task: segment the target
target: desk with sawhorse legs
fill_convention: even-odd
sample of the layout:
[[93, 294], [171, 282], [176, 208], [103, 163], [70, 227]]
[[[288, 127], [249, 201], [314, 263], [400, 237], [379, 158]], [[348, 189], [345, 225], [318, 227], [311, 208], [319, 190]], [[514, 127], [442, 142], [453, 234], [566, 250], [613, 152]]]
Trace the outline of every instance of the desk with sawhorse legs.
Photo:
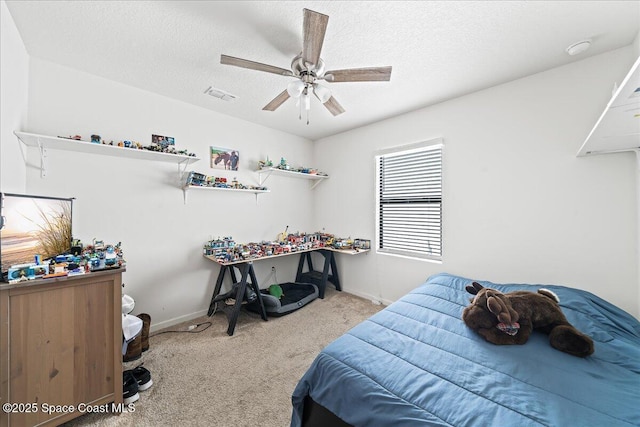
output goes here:
[[[222, 310], [227, 315], [229, 323], [227, 331], [227, 335], [233, 335], [244, 297], [248, 289], [254, 292], [259, 306], [262, 319], [268, 321], [259, 286], [254, 271], [253, 262], [268, 259], [299, 254], [300, 256], [296, 278], [296, 282], [311, 283], [315, 284], [318, 288], [320, 298], [324, 298], [327, 281], [331, 282], [338, 291], [342, 291], [339, 279], [335, 253], [341, 253], [354, 254], [368, 252], [368, 250], [340, 250], [331, 248], [321, 247], [311, 249], [230, 262], [223, 262], [210, 255], [205, 255], [206, 258], [220, 265], [220, 271], [218, 275], [209, 307], [208, 316], [212, 316], [218, 309], [218, 305], [222, 305]], [[322, 272], [313, 270], [313, 264], [311, 258], [311, 252], [317, 252], [324, 256], [324, 263]], [[220, 291], [227, 271], [229, 271], [232, 281], [232, 287], [230, 291], [221, 295]], [[229, 305], [224, 302], [231, 298], [235, 299], [234, 303]], [[306, 260], [308, 267], [308, 271], [302, 272]], [[238, 281], [235, 269], [242, 275]]]

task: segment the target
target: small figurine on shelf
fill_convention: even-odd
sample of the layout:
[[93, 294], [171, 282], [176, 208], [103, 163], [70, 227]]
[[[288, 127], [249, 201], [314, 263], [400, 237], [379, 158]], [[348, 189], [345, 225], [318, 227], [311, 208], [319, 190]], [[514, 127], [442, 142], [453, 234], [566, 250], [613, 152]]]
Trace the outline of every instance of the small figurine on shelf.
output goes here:
[[206, 181], [207, 177], [205, 175], [197, 173], [198, 172], [191, 171], [188, 176], [187, 181], [187, 185], [201, 186], [206, 185]]
[[282, 156], [280, 162], [279, 167], [280, 169], [289, 170], [290, 168], [290, 167], [287, 163], [286, 159], [283, 157]]
[[273, 167], [273, 161], [269, 159], [268, 155], [266, 158], [267, 159], [263, 161], [263, 160], [258, 161], [258, 168], [261, 169], [268, 167]]
[[287, 225], [284, 231], [278, 234], [277, 237], [277, 241], [280, 243], [284, 242], [287, 239], [288, 231], [289, 226]]
[[96, 240], [94, 237], [93, 242], [93, 249], [96, 251], [100, 250], [104, 250], [105, 246], [104, 241], [102, 240]]
[[115, 248], [113, 245], [107, 245], [105, 251], [105, 266], [112, 266], [116, 265], [117, 261], [117, 256]]
[[93, 134], [92, 136], [91, 134], [91, 142], [94, 143], [98, 144], [102, 143], [102, 139], [101, 139], [100, 135]]
[[229, 186], [227, 183], [227, 179], [224, 177], [214, 177], [214, 187], [221, 188], [229, 188]]

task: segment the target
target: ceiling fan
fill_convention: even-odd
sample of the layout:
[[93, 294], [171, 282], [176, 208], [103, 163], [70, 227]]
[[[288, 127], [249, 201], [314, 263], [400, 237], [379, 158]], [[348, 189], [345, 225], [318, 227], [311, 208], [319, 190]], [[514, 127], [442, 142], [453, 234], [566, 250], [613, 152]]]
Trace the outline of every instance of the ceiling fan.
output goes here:
[[221, 59], [221, 64], [229, 65], [291, 77], [297, 78], [288, 84], [287, 88], [279, 94], [262, 109], [266, 111], [274, 111], [291, 97], [299, 99], [301, 112], [305, 110], [307, 114], [307, 124], [309, 124], [308, 113], [310, 109], [310, 98], [311, 94], [315, 95], [327, 109], [335, 116], [344, 113], [344, 109], [332, 95], [330, 90], [318, 82], [323, 81], [328, 83], [341, 82], [390, 81], [392, 66], [345, 69], [325, 71], [324, 61], [320, 58], [329, 16], [304, 8], [303, 27], [303, 43], [302, 52], [291, 61], [291, 70], [222, 54]]

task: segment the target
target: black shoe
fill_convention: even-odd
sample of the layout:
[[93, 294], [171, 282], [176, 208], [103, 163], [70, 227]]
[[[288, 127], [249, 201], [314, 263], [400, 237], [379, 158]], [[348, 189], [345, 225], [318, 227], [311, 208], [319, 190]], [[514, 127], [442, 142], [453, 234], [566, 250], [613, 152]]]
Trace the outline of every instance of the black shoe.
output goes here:
[[123, 371], [123, 403], [128, 404], [132, 403], [138, 400], [139, 396], [138, 392], [139, 390], [138, 383], [133, 375], [130, 371]]
[[138, 391], [144, 391], [150, 388], [153, 384], [151, 377], [150, 371], [140, 365], [132, 370], [127, 370], [123, 372], [128, 373], [135, 379], [138, 386]]

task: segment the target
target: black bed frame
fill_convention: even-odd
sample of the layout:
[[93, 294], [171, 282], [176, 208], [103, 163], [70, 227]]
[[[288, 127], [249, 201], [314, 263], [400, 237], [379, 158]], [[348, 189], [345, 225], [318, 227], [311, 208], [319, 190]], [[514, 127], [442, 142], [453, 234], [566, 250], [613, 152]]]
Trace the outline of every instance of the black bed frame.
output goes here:
[[305, 396], [302, 422], [302, 427], [325, 427], [329, 426], [334, 427], [353, 427], [352, 425], [345, 422], [323, 406], [314, 401], [310, 396]]

